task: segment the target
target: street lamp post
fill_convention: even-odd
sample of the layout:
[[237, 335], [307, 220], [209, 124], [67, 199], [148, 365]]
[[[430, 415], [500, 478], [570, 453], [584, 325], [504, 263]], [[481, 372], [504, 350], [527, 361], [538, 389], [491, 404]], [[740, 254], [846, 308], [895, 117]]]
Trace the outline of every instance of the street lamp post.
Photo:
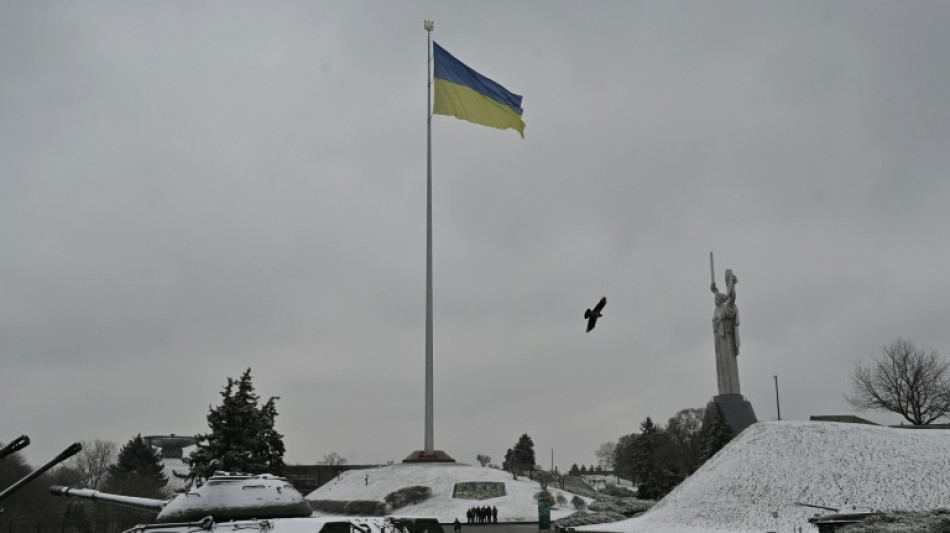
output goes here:
[[781, 415], [779, 399], [779, 391], [778, 386], [777, 375], [773, 376], [775, 382], [776, 402], [777, 410], [777, 414], [778, 420], [781, 420]]

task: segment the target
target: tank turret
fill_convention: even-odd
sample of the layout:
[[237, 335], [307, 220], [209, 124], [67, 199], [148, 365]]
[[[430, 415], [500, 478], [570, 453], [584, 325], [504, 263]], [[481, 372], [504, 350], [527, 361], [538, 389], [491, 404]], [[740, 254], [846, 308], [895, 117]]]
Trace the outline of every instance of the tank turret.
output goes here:
[[203, 483], [169, 500], [152, 499], [111, 494], [89, 489], [77, 489], [59, 486], [49, 487], [53, 495], [107, 502], [132, 507], [157, 511], [156, 523], [165, 523], [197, 521], [209, 517], [218, 522], [232, 520], [307, 517], [313, 513], [310, 505], [298, 491], [283, 478], [267, 474], [257, 475], [218, 472]]

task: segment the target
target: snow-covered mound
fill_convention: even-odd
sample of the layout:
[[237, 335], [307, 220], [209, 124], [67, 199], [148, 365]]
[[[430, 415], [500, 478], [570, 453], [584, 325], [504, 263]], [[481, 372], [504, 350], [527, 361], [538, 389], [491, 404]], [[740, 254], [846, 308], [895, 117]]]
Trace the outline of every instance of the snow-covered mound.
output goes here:
[[[383, 501], [388, 494], [410, 486], [426, 486], [432, 489], [432, 497], [423, 502], [392, 510], [392, 515], [404, 517], [433, 517], [444, 523], [451, 522], [457, 518], [464, 524], [466, 520], [465, 512], [471, 507], [480, 506], [498, 507], [498, 522], [538, 522], [537, 502], [534, 497], [541, 489], [538, 483], [521, 476], [515, 482], [510, 473], [496, 469], [453, 463], [403, 463], [368, 469], [343, 471], [339, 478], [325, 484], [306, 496], [307, 501], [329, 500], [340, 501], [371, 500]], [[506, 490], [505, 496], [482, 499], [453, 498], [454, 484], [472, 481], [504, 482]], [[568, 503], [554, 507], [551, 511], [552, 520], [571, 514], [576, 511], [570, 503], [575, 494], [559, 490], [552, 484], [547, 488], [554, 496], [563, 495]]]
[[578, 527], [582, 531], [632, 533], [636, 532], [667, 533], [790, 531], [802, 526], [804, 531], [815, 531], [806, 520], [820, 510], [799, 506], [797, 502], [837, 507], [846, 504], [870, 506], [873, 510], [927, 510], [950, 507], [950, 430], [900, 429], [866, 425], [823, 422], [762, 422], [749, 427], [695, 473], [643, 515], [615, 523]]

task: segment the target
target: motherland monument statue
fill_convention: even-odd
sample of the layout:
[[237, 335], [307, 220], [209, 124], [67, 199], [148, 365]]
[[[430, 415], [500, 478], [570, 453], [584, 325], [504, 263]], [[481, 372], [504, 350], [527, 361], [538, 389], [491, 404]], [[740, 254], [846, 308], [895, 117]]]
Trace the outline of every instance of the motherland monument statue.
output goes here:
[[711, 290], [714, 295], [715, 306], [712, 320], [718, 388], [718, 393], [707, 406], [705, 421], [710, 421], [717, 404], [722, 409], [728, 424], [736, 434], [757, 421], [751, 404], [742, 396], [739, 382], [738, 363], [740, 343], [738, 327], [739, 323], [739, 314], [736, 302], [736, 285], [739, 281], [730, 268], [725, 271], [725, 293], [719, 292], [715, 280], [713, 255], [710, 251]]

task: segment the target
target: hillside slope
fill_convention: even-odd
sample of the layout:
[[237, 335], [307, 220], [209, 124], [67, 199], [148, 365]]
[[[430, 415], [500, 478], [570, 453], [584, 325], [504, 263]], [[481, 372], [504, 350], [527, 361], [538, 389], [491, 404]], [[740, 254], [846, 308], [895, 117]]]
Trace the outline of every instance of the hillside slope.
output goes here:
[[[324, 500], [346, 501], [363, 500], [384, 501], [386, 495], [403, 488], [417, 485], [431, 487], [433, 496], [424, 502], [393, 510], [392, 515], [410, 517], [433, 517], [444, 523], [451, 522], [456, 518], [465, 523], [465, 511], [471, 507], [487, 505], [497, 507], [499, 522], [534, 522], [538, 520], [537, 503], [533, 496], [541, 490], [539, 484], [521, 476], [516, 482], [509, 473], [501, 470], [454, 463], [402, 463], [377, 468], [345, 471], [339, 478], [320, 487], [306, 496], [307, 501]], [[505, 483], [507, 495], [483, 500], [452, 498], [454, 484], [472, 481], [492, 481]], [[568, 503], [551, 509], [551, 520], [576, 512], [570, 502], [575, 495], [552, 487], [548, 489], [556, 496], [563, 495]]]
[[649, 511], [640, 516], [615, 523], [578, 527], [579, 531], [678, 533], [718, 531], [739, 532], [788, 531], [802, 527], [808, 532], [807, 518], [817, 510], [799, 506], [796, 502], [833, 506], [848, 504], [866, 505], [876, 510], [926, 510], [950, 507], [950, 430], [913, 430], [864, 425], [821, 422], [764, 422], [752, 425]]

